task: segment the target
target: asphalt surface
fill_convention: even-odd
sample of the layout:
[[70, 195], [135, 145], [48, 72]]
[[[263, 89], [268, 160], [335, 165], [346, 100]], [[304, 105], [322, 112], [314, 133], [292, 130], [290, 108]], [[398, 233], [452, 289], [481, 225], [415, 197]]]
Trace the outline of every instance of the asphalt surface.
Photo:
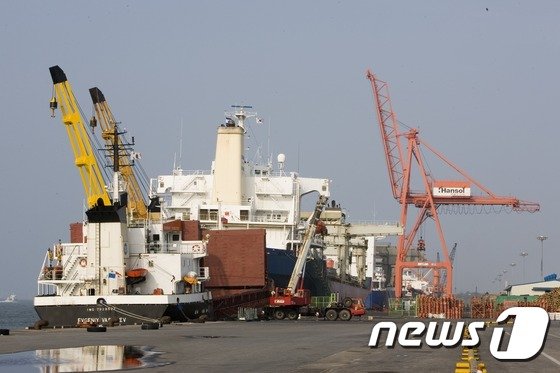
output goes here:
[[[202, 372], [373, 372], [379, 373], [400, 372], [454, 372], [455, 363], [460, 360], [461, 347], [445, 348], [432, 348], [425, 346], [421, 348], [384, 347], [384, 337], [377, 348], [370, 348], [368, 344], [373, 326], [377, 321], [394, 321], [399, 325], [411, 320], [381, 318], [331, 322], [312, 318], [304, 318], [297, 321], [240, 321], [193, 323], [166, 325], [157, 330], [143, 330], [138, 326], [122, 326], [110, 328], [104, 333], [93, 333], [80, 329], [10, 330], [10, 336], [0, 336], [0, 372], [11, 370], [3, 358], [22, 355], [5, 355], [19, 352], [82, 346], [115, 345], [147, 346], [162, 353], [157, 360], [168, 365], [128, 370], [136, 372], [174, 372], [180, 369]], [[480, 333], [481, 343], [479, 347], [480, 359], [485, 363], [489, 373], [502, 372], [560, 372], [560, 321], [551, 321], [546, 344], [540, 355], [531, 361], [526, 362], [510, 361], [504, 362], [494, 359], [490, 353], [489, 344], [493, 329], [492, 325]], [[426, 322], [433, 320], [415, 320]]]

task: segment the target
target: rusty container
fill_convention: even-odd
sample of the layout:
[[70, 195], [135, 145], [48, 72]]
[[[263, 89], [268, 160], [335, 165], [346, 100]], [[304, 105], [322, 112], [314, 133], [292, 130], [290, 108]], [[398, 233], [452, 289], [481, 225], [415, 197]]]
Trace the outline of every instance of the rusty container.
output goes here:
[[266, 233], [264, 229], [247, 229], [231, 230], [208, 230], [203, 232], [204, 237], [209, 237], [208, 246], [208, 256], [203, 259], [203, 265], [210, 268], [210, 280], [206, 282], [206, 288], [210, 289], [217, 288], [239, 289], [258, 288], [264, 287], [266, 283]]

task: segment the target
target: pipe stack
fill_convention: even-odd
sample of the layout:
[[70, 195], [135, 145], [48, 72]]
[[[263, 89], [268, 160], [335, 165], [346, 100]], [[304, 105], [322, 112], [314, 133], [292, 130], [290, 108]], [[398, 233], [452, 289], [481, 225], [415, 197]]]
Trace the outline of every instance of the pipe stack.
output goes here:
[[462, 300], [447, 296], [441, 297], [436, 297], [428, 295], [422, 295], [417, 298], [418, 310], [418, 317], [423, 318], [435, 318], [458, 319], [463, 318], [463, 311], [464, 303]]

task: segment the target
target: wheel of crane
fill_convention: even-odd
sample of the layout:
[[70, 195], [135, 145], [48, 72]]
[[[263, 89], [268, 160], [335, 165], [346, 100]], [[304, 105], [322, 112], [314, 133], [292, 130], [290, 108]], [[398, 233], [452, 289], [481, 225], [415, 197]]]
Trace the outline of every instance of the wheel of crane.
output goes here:
[[352, 298], [348, 297], [347, 297], [345, 298], [344, 298], [342, 303], [344, 307], [348, 308], [352, 306], [353, 302]]
[[350, 311], [346, 309], [344, 309], [339, 312], [339, 318], [344, 321], [347, 321], [351, 319], [352, 317], [352, 315]]
[[326, 319], [330, 321], [334, 321], [338, 318], [338, 314], [336, 310], [334, 309], [330, 309], [326, 312], [325, 317]]
[[287, 316], [289, 320], [297, 320], [299, 315], [297, 311], [293, 309], [289, 309], [287, 313]]
[[283, 320], [285, 318], [286, 314], [284, 310], [279, 308], [274, 311], [274, 318], [277, 320]]

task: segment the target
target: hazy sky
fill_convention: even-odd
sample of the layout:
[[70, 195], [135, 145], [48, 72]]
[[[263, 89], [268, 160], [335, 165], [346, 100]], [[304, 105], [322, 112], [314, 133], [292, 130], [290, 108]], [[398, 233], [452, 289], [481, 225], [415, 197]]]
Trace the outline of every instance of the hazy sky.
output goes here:
[[[289, 171], [298, 168], [303, 176], [332, 178], [333, 197], [346, 208], [350, 220], [398, 220], [399, 204], [392, 198], [366, 71], [369, 67], [381, 78], [389, 82], [395, 111], [402, 122], [420, 128], [422, 137], [494, 192], [540, 202], [543, 211], [535, 214], [445, 215], [441, 218], [449, 246], [458, 241], [455, 269], [456, 290], [498, 290], [498, 283], [492, 283], [499, 271], [508, 270], [507, 280], [522, 281], [521, 251], [530, 252], [525, 264], [526, 280], [537, 280], [540, 270], [540, 245], [535, 236], [545, 234], [545, 274], [560, 271], [557, 228], [559, 175], [557, 154], [560, 56], [560, 2], [481, 1], [455, 2], [434, 1], [274, 2], [259, 1], [139, 2], [3, 1], [0, 16], [0, 64], [2, 136], [0, 168], [4, 177], [0, 187], [3, 203], [0, 225], [4, 239], [1, 250], [4, 266], [0, 273], [0, 298], [11, 292], [28, 299], [36, 293], [36, 281], [46, 248], [60, 238], [69, 241], [68, 223], [82, 220], [83, 190], [60, 118], [50, 119], [48, 104], [53, 89], [48, 67], [59, 64], [64, 70], [87, 117], [93, 112], [88, 89], [96, 85], [103, 91], [117, 119], [134, 135], [146, 171], [152, 176], [170, 172], [179, 144], [180, 122], [184, 121], [183, 169], [209, 169], [214, 155], [215, 131], [229, 105], [237, 103], [252, 104], [270, 126], [272, 153], [285, 152]], [[433, 158], [429, 167], [435, 178], [449, 177], [447, 170]], [[266, 150], [268, 125], [253, 129]], [[429, 249], [438, 243], [434, 232], [427, 228], [423, 233]]]

